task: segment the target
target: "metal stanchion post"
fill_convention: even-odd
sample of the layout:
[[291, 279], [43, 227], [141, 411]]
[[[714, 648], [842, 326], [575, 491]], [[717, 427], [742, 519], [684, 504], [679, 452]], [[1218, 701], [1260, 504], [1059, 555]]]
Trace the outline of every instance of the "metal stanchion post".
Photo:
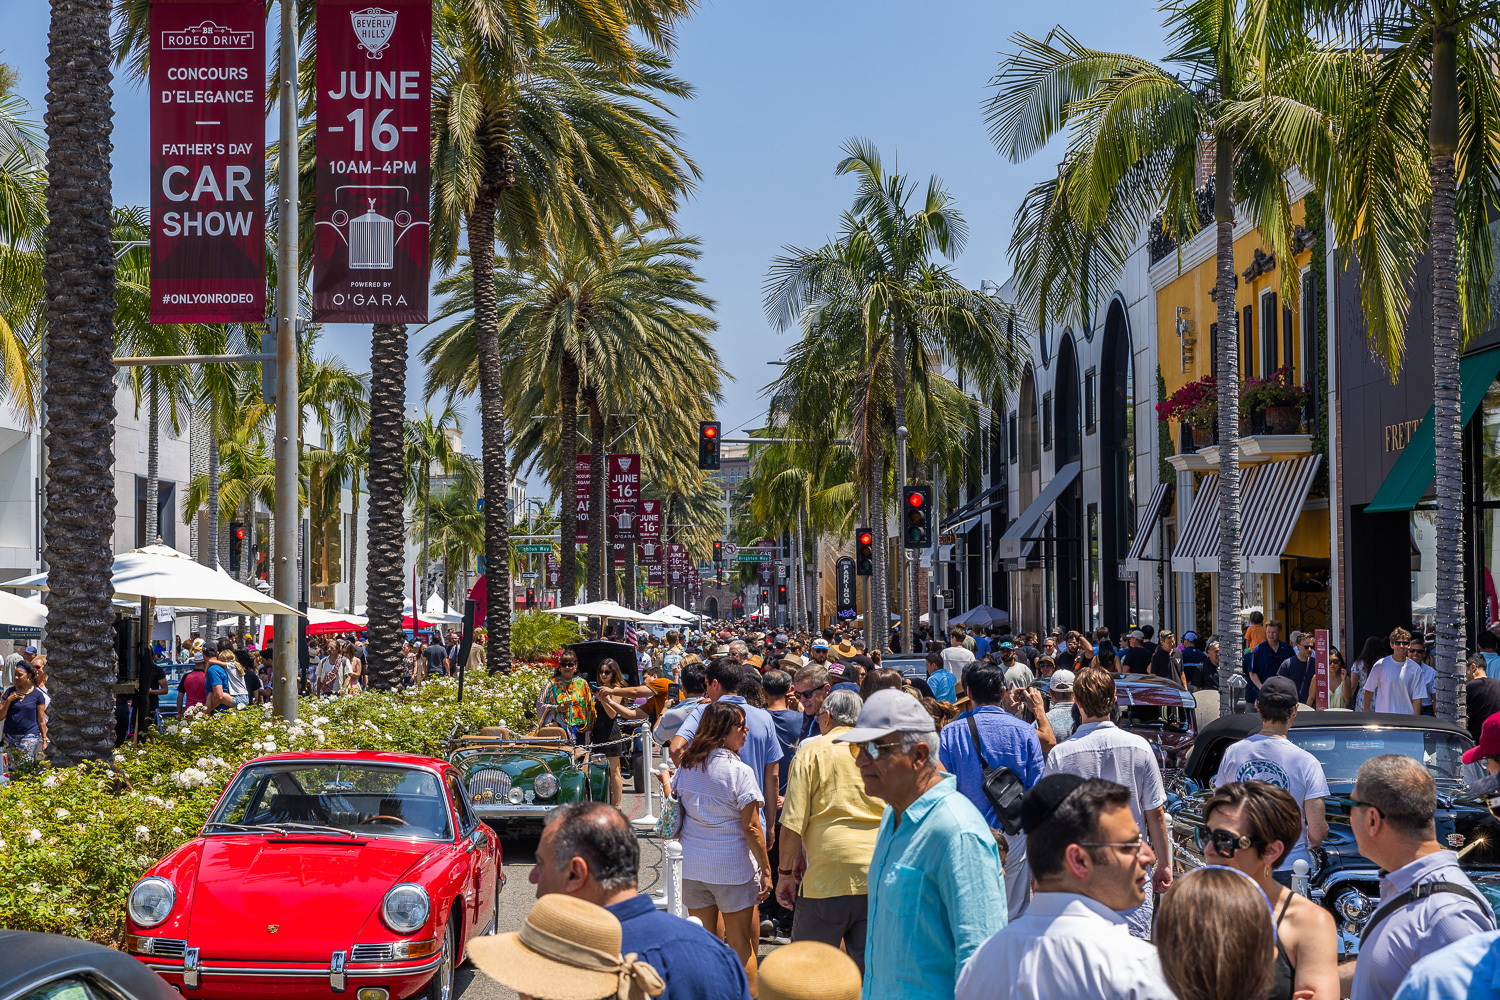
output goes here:
[[664, 850], [666, 858], [666, 910], [674, 916], [686, 917], [686, 910], [682, 904], [682, 846], [679, 841], [671, 840], [666, 843]]
[[653, 829], [659, 820], [653, 811], [653, 781], [652, 766], [654, 755], [653, 737], [649, 722], [643, 726], [645, 741], [640, 765], [645, 772], [645, 813], [633, 821], [633, 826], [644, 829]]
[[1310, 882], [1309, 876], [1310, 866], [1306, 859], [1297, 859], [1292, 866], [1291, 890], [1305, 896], [1309, 896]]

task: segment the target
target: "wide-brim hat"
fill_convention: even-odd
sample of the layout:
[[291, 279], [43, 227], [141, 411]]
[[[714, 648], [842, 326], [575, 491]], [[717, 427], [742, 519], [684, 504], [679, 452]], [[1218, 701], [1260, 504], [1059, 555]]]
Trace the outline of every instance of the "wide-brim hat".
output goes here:
[[622, 932], [618, 919], [606, 909], [565, 893], [551, 893], [538, 898], [520, 932], [476, 937], [467, 946], [468, 955], [483, 973], [502, 985], [538, 1000], [599, 1000], [604, 997], [637, 998], [660, 995], [665, 988], [662, 979], [649, 964], [620, 956]]
[[846, 657], [855, 655], [857, 651], [855, 647], [848, 640], [844, 640], [832, 648], [834, 653]]
[[841, 950], [820, 942], [798, 941], [776, 949], [763, 960], [759, 970], [759, 1000], [859, 1000], [862, 987], [859, 970], [854, 961]]

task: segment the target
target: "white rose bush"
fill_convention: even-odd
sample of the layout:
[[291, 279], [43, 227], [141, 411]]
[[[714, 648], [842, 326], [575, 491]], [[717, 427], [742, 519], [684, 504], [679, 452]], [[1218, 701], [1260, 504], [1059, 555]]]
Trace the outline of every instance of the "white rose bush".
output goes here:
[[431, 677], [420, 689], [301, 699], [297, 721], [288, 725], [261, 706], [209, 716], [194, 713], [136, 745], [118, 748], [112, 766], [86, 765], [73, 769], [55, 769], [45, 764], [13, 775], [11, 783], [0, 786], [0, 839], [13, 863], [30, 878], [0, 880], [0, 927], [61, 933], [117, 945], [122, 934], [126, 893], [152, 863], [196, 835], [231, 777], [243, 762], [270, 753], [326, 749], [382, 750], [440, 757], [454, 729], [469, 733], [489, 724], [525, 729], [525, 712], [534, 706], [549, 675], [544, 669], [523, 667], [503, 676], [477, 672], [466, 677], [463, 702], [457, 701], [457, 680]]

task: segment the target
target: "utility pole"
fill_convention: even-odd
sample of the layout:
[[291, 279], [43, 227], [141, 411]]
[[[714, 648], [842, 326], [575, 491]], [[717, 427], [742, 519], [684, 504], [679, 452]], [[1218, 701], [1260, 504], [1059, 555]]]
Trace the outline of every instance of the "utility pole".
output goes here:
[[[299, 517], [298, 498], [298, 448], [300, 417], [296, 328], [298, 309], [298, 142], [297, 119], [298, 87], [297, 0], [280, 0], [281, 21], [279, 102], [280, 106], [280, 185], [276, 346], [275, 491], [273, 597], [291, 608], [298, 605], [299, 577], [297, 563]], [[297, 718], [297, 681], [301, 666], [298, 654], [298, 626], [295, 615], [275, 615], [273, 711], [289, 723]]]
[[912, 643], [910, 586], [911, 572], [911, 551], [906, 546], [906, 519], [905, 504], [908, 428], [903, 422], [896, 430], [898, 446], [898, 459], [896, 471], [896, 493], [899, 509], [897, 530], [900, 542], [897, 569], [897, 588], [900, 595], [901, 628], [903, 651], [909, 654], [913, 651]]

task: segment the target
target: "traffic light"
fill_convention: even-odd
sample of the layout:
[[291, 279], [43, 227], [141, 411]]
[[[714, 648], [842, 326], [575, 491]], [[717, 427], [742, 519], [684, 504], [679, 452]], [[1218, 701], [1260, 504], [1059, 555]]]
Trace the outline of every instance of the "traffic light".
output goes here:
[[856, 570], [858, 575], [869, 576], [873, 574], [873, 535], [869, 530], [861, 528], [857, 534], [856, 559]]
[[720, 460], [719, 443], [721, 427], [721, 423], [717, 421], [701, 421], [699, 432], [699, 455], [698, 468], [704, 470], [720, 470]]
[[724, 574], [722, 568], [718, 568], [716, 571], [716, 583], [722, 586], [724, 581]]
[[722, 563], [722, 541], [716, 540], [712, 543], [713, 547], [713, 561], [716, 563]]
[[906, 549], [928, 549], [932, 543], [931, 502], [931, 487], [926, 485], [910, 486], [905, 490], [904, 503], [904, 518], [905, 522], [903, 544]]
[[245, 537], [245, 525], [240, 522], [230, 522], [230, 539], [229, 570], [232, 576], [238, 577], [241, 571], [241, 556], [242, 548]]
[[526, 590], [526, 607], [533, 610], [536, 606], [535, 589], [529, 586]]
[[779, 584], [777, 590], [777, 603], [781, 605], [788, 605], [788, 589], [786, 584]]

